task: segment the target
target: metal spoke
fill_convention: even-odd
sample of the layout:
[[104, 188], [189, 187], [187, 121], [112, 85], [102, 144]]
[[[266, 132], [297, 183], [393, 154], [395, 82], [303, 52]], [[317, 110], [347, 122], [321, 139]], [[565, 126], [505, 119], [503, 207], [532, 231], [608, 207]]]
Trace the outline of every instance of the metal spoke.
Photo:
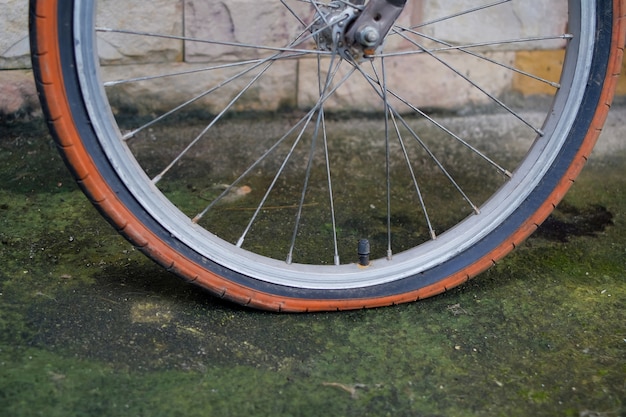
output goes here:
[[[488, 46], [506, 45], [508, 44], [534, 42], [541, 41], [556, 40], [558, 39], [569, 40], [573, 38], [572, 34], [567, 33], [565, 34], [511, 39], [489, 41], [458, 45], [454, 45], [446, 47], [434, 48], [427, 48], [423, 46], [416, 50], [385, 53], [371, 55], [370, 58], [387, 57], [391, 57], [427, 54], [473, 48]], [[395, 32], [392, 28], [392, 33], [402, 36], [402, 30]]]
[[[314, 51], [304, 50], [306, 51], [298, 51], [294, 54], [287, 54], [279, 52], [269, 57], [263, 59], [249, 61], [254, 65], [228, 78], [212, 88], [205, 91], [188, 100], [138, 128], [126, 133], [122, 136], [122, 140], [126, 141], [132, 138], [138, 133], [147, 128], [157, 123], [188, 106], [203, 98], [230, 83], [240, 78], [249, 72], [259, 67], [265, 63], [269, 62], [271, 63], [284, 57], [291, 58], [295, 55], [304, 54], [308, 54]], [[308, 28], [297, 36], [295, 40], [289, 46], [296, 44]], [[306, 36], [305, 40], [312, 37], [325, 28], [322, 28], [317, 31]], [[141, 34], [141, 32], [136, 32], [133, 34]], [[153, 36], [162, 36], [155, 34]], [[289, 48], [281, 48], [287, 50]], [[303, 42], [304, 40], [299, 41]]]
[[392, 260], [391, 231], [391, 172], [390, 151], [389, 128], [389, 120], [390, 108], [387, 96], [387, 82], [384, 58], [381, 58], [381, 63], [383, 79], [382, 89], [385, 113], [385, 132], [386, 154], [387, 197], [387, 228], [388, 240], [387, 259]]
[[[155, 75], [109, 81], [103, 83], [104, 87], [110, 87], [122, 84], [152, 80], [185, 75], [216, 70], [256, 64], [261, 64], [268, 61], [265, 59], [256, 59], [252, 60], [247, 60], [223, 64], [200, 68], [174, 72]], [[293, 54], [286, 54], [272, 57], [271, 60], [278, 60], [297, 59], [308, 55], [303, 53], [295, 53]]]
[[[399, 32], [408, 32], [421, 37], [438, 43], [454, 49], [499, 66], [527, 77], [531, 78], [549, 85], [555, 88], [560, 88], [560, 84], [540, 77], [509, 65], [495, 60], [485, 55], [477, 53], [466, 48], [461, 48], [443, 40], [430, 36], [424, 33], [418, 32], [410, 28], [406, 28], [401, 26], [396, 26], [396, 30]], [[434, 53], [440, 51], [432, 48], [429, 50]], [[563, 34], [558, 36], [564, 36]], [[446, 49], [448, 52], [450, 49]]]
[[340, 259], [338, 249], [338, 245], [336, 221], [336, 217], [334, 203], [334, 198], [330, 165], [330, 161], [328, 149], [328, 141], [325, 122], [323, 118], [322, 123], [323, 142], [324, 146], [325, 165], [327, 176], [327, 180], [329, 200], [329, 204], [331, 219], [333, 239], [334, 255], [334, 265], [340, 265]]
[[[393, 106], [389, 105], [389, 109], [394, 115], [403, 125], [407, 129], [411, 135], [434, 162], [454, 187], [461, 195], [465, 201], [469, 204], [472, 209], [476, 214], [480, 214], [480, 210], [471, 200], [462, 189], [443, 165], [417, 133], [413, 130], [401, 115]], [[383, 99], [382, 91], [379, 91], [380, 85], [378, 84], [357, 65], [356, 66], [357, 70], [361, 73], [381, 99]]]
[[245, 229], [236, 243], [236, 247], [241, 247], [248, 233], [263, 207], [275, 185], [300, 141], [311, 119], [310, 116], [302, 128], [289, 151], [285, 157], [273, 180], [267, 189], [261, 201], [258, 205], [252, 217], [248, 223]]
[[314, 8], [317, 14], [324, 22], [327, 26], [328, 28], [329, 23], [327, 19], [326, 20], [326, 15], [322, 12], [317, 2], [311, 2], [311, 4]]
[[[300, 225], [302, 212], [310, 178], [317, 141], [320, 129], [324, 122], [324, 108], [322, 104], [318, 111], [318, 115], [311, 142], [311, 147], [307, 164], [304, 183], [300, 201], [297, 210], [292, 238], [286, 261], [289, 265], [292, 263], [295, 244]], [[321, 84], [321, 70], [320, 61], [318, 58], [318, 85], [320, 98], [324, 96], [329, 87], [336, 72], [342, 62], [337, 63], [337, 68], [333, 71], [335, 64], [336, 54], [334, 54], [330, 61], [324, 85]]]
[[[440, 129], [484, 160], [493, 166], [498, 171], [509, 178], [512, 176], [511, 172], [494, 161], [482, 152], [470, 144], [465, 140], [453, 132], [436, 120], [414, 105], [394, 90], [388, 89], [387, 92], [418, 114]], [[378, 83], [371, 76], [363, 72], [362, 74], [371, 82]]]
[[427, 153], [434, 162], [451, 183], [454, 187], [461, 195], [463, 198], [470, 206], [475, 213], [476, 214], [480, 214], [480, 210], [472, 201], [454, 179], [441, 162], [434, 154], [430, 149], [417, 134], [409, 125], [403, 117], [391, 106], [391, 109], [396, 118], [402, 123], [404, 127], [408, 130], [411, 135]]
[[213, 207], [224, 197], [245, 177], [250, 173], [297, 129], [302, 123], [308, 124], [313, 116], [325, 102], [328, 98], [332, 96], [336, 90], [340, 88], [355, 71], [354, 68], [341, 79], [339, 83], [332, 88], [325, 96], [320, 98], [314, 107], [296, 123], [279, 139], [252, 164], [234, 181], [216, 198], [192, 219], [192, 222], [196, 223]]
[[476, 148], [433, 118], [401, 96], [390, 89], [389, 93], [421, 116], [453, 138], [464, 146], [469, 149], [477, 155], [495, 168], [502, 174], [510, 178], [513, 175], [510, 171], [501, 166]]
[[458, 17], [496, 6], [506, 3], [510, 2], [512, 0], [501, 0], [490, 4], [479, 6], [472, 8], [456, 13], [439, 18], [424, 22], [418, 25], [412, 26], [411, 29], [415, 29], [440, 22]]
[[298, 20], [301, 25], [306, 27], [307, 26], [306, 24], [294, 10], [287, 4], [285, 0], [280, 0], [281, 4], [294, 16], [296, 20]]
[[403, 139], [401, 133], [394, 115], [390, 112], [391, 119], [393, 123], [399, 143], [402, 149], [403, 154], [413, 182], [415, 189], [417, 195], [429, 230], [430, 235], [433, 240], [436, 239], [436, 234], [432, 225], [425, 203], [422, 193], [420, 188], [412, 165]]
[[387, 96], [387, 82], [384, 58], [381, 59], [382, 84], [381, 79], [378, 75], [375, 67], [372, 62], [372, 68], [379, 81], [381, 97], [383, 101], [384, 115], [385, 154], [386, 186], [386, 196], [387, 216], [386, 220], [387, 224], [387, 260], [392, 260], [391, 227], [391, 170], [390, 151], [389, 128], [389, 123], [390, 107]]
[[[311, 113], [310, 116], [297, 137], [289, 151], [285, 157], [272, 182], [267, 189], [262, 199], [245, 229], [236, 244], [237, 247], [241, 247], [248, 233], [263, 207], [275, 185], [285, 168], [292, 155], [300, 141], [304, 132], [314, 113]], [[327, 95], [320, 97], [314, 109], [319, 114], [324, 102], [332, 93], [332, 92]], [[353, 72], [346, 75], [337, 87], [343, 84]], [[339, 69], [339, 65], [337, 65], [334, 73]], [[330, 77], [334, 79], [334, 74]]]
[[494, 96], [468, 77], [442, 59], [438, 57], [434, 54], [415, 41], [411, 39], [403, 33], [399, 33], [399, 35], [419, 48], [425, 51], [430, 56], [445, 66], [457, 75], [465, 80], [488, 97], [493, 101], [530, 128], [540, 136], [545, 135], [540, 129], [535, 127], [529, 122], [499, 99]]
[[234, 187], [238, 185], [241, 181], [272, 153], [293, 133], [294, 133], [303, 123], [306, 127], [315, 113], [316, 108], [313, 108], [295, 124], [269, 148], [252, 164], [227, 187], [223, 191], [219, 196], [218, 196], [208, 205], [192, 219], [192, 223], [197, 223], [211, 209], [227, 195], [231, 192]]
[[[140, 36], [153, 37], [167, 39], [180, 40], [184, 41], [234, 47], [251, 49], [256, 50], [263, 50], [279, 52], [292, 52], [325, 55], [330, 55], [331, 52], [315, 49], [300, 49], [292, 47], [275, 47], [262, 45], [258, 45], [239, 42], [213, 40], [183, 36], [154, 33], [102, 27], [99, 27], [95, 30], [99, 32], [115, 33]], [[299, 44], [311, 38], [313, 34], [311, 34], [300, 41]]]
[[300, 225], [303, 207], [307, 192], [314, 158], [321, 121], [323, 117], [323, 109], [318, 110], [318, 116], [316, 122], [313, 135], [311, 141], [311, 147], [309, 152], [309, 156], [305, 173], [305, 177], [300, 200], [298, 206], [295, 218], [295, 222], [293, 230], [291, 242], [286, 259], [286, 263], [291, 264], [293, 260], [293, 252], [295, 248], [295, 244]]
[[269, 69], [273, 62], [270, 62], [249, 82], [246, 85], [226, 106], [194, 139], [156, 176], [152, 179], [152, 183], [154, 184], [158, 183], [165, 174], [199, 141], [224, 115], [255, 82]]
[[[393, 112], [391, 112], [387, 96], [390, 91], [386, 86], [386, 77], [384, 64], [381, 58], [381, 62], [383, 77], [383, 82], [381, 92], [385, 106], [385, 128], [386, 142], [388, 142], [388, 124], [389, 118], [391, 118], [405, 161], [410, 172], [413, 183], [428, 226], [430, 235], [432, 239], [436, 239], [436, 235], [426, 208], [425, 203], [412, 166], [403, 139]], [[388, 243], [388, 259], [391, 259], [391, 228], [390, 215], [391, 211], [390, 194], [389, 151], [388, 143], [386, 143], [387, 150], [387, 168], [388, 198]], [[372, 67], [377, 79], [380, 79], [373, 64]]]
[[[387, 87], [383, 87], [382, 92], [385, 103], [386, 118], [385, 123], [388, 124], [388, 119], [391, 118], [395, 131], [397, 137], [401, 147], [403, 156], [408, 168], [422, 209], [430, 235], [433, 240], [437, 238], [428, 214], [422, 193], [420, 188], [407, 150], [395, 117], [390, 108], [387, 96], [387, 94], [392, 92]], [[391, 204], [389, 200], [388, 205], [388, 213], [390, 213]], [[383, 69], [383, 80], [385, 79], [384, 72], [384, 66]], [[390, 219], [388, 219], [389, 229], [390, 227]], [[372, 67], [376, 73], [376, 69], [372, 66]], [[387, 83], [383, 81], [383, 85]]]
[[266, 58], [258, 63], [230, 77], [211, 88], [197, 95], [159, 116], [139, 127], [123, 135], [122, 140], [126, 141], [132, 138], [145, 129], [172, 115], [177, 112], [203, 98], [230, 83], [242, 77], [253, 70], [259, 67], [264, 63], [270, 62], [270, 66], [272, 59], [270, 58]]
[[[230, 109], [253, 84], [260, 79], [263, 74], [267, 71], [282, 53], [278, 53], [273, 56], [265, 59], [248, 69], [243, 71], [221, 83], [217, 86], [207, 91], [154, 120], [143, 126], [139, 129], [144, 129], [178, 110], [220, 88], [233, 80], [241, 77], [246, 73], [266, 63], [260, 72], [255, 76], [246, 85], [204, 129], [157, 175], [152, 180], [152, 184], [157, 184], [168, 171], [179, 162], [182, 157], [189, 152], [192, 147], [201, 140], [204, 136]], [[124, 136], [124, 138], [134, 136], [138, 130], [136, 130]], [[292, 44], [298, 40], [301, 36], [300, 34]]]

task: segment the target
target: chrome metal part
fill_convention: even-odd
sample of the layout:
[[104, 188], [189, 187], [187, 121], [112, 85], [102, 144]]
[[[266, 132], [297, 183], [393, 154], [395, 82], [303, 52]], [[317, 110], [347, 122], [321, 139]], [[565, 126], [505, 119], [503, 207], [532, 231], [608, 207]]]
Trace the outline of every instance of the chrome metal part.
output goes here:
[[326, 51], [336, 51], [341, 53], [341, 49], [346, 46], [345, 37], [345, 32], [350, 23], [355, 20], [359, 12], [357, 8], [352, 7], [344, 2], [334, 1], [318, 8], [318, 13], [316, 22], [310, 27], [319, 49]]
[[384, 40], [404, 8], [407, 0], [370, 0], [365, 6], [363, 10], [352, 24], [346, 33], [345, 37], [354, 57], [359, 54], [364, 58], [374, 54], [378, 48], [382, 47]]
[[318, 7], [317, 22], [312, 25], [311, 29], [320, 50], [337, 52], [345, 59], [357, 62], [362, 62], [367, 60], [382, 48], [386, 36], [402, 11], [407, 0], [371, 0], [363, 7], [364, 1], [358, 0], [350, 3], [343, 1], [334, 1]]

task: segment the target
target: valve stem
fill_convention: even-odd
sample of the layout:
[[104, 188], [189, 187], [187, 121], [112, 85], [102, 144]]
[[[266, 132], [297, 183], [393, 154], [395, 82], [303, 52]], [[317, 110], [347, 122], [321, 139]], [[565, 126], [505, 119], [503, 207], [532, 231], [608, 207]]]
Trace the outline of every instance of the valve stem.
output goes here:
[[368, 266], [370, 263], [370, 244], [368, 240], [366, 239], [361, 239], [358, 243], [358, 247], [359, 265], [362, 266]]

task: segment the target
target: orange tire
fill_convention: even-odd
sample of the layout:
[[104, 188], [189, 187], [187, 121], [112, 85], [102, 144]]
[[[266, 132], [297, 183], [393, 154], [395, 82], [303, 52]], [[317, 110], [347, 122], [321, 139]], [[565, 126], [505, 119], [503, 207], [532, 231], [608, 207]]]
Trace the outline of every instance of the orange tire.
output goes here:
[[[533, 232], [546, 218], [563, 197], [583, 167], [599, 135], [608, 112], [621, 67], [626, 29], [626, 0], [600, 0], [593, 2], [595, 17], [592, 48], [577, 54], [588, 53], [590, 70], [583, 84], [578, 78], [579, 103], [573, 108], [558, 108], [576, 112], [542, 178], [504, 219], [470, 245], [425, 268], [407, 268], [412, 274], [404, 274], [404, 269], [390, 272], [395, 278], [385, 279], [385, 271], [360, 284], [353, 280], [363, 268], [355, 264], [341, 266], [339, 275], [351, 268], [344, 285], [328, 280], [329, 284], [299, 283], [297, 266], [285, 263], [285, 277], [278, 279], [250, 274], [246, 264], [240, 271], [236, 263], [245, 264], [248, 256], [244, 253], [239, 260], [223, 262], [218, 253], [209, 255], [194, 245], [195, 239], [175, 234], [153, 211], [149, 201], [143, 200], [118, 170], [118, 161], [112, 160], [97, 130], [97, 118], [86, 91], [84, 74], [90, 65], [88, 54], [75, 45], [80, 36], [89, 37], [89, 27], [79, 36], [81, 23], [75, 23], [80, 14], [72, 1], [50, 0], [30, 0], [31, 44], [34, 70], [38, 89], [49, 127], [63, 157], [84, 192], [112, 226], [148, 256], [167, 269], [223, 298], [245, 305], [268, 310], [293, 312], [354, 309], [389, 305], [418, 300], [438, 294], [461, 284], [485, 270], [512, 250]], [[327, 269], [310, 269], [315, 277]], [[189, 222], [190, 234], [198, 227], [193, 222]], [[275, 261], [261, 272], [273, 271]], [[411, 256], [406, 256], [401, 261], [409, 265]], [[233, 251], [241, 250], [234, 245]]]

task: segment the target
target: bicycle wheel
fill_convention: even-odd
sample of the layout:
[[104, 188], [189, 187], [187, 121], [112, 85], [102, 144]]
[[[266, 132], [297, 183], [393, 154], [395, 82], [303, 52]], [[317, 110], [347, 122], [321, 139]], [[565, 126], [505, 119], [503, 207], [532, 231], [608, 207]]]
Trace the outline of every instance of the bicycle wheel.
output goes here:
[[[245, 1], [186, 3], [197, 8], [185, 16], [185, 29], [166, 20], [168, 2], [158, 6], [159, 16], [145, 17], [145, 3], [129, 3], [119, 12], [94, 1], [31, 0], [30, 22], [33, 65], [44, 111], [61, 153], [86, 195], [120, 233], [165, 268], [221, 297], [254, 307], [279, 311], [338, 310], [380, 306], [416, 300], [444, 292], [487, 269], [533, 232], [562, 198], [589, 156], [606, 116], [621, 63], [625, 7], [623, 0], [551, 2], [485, 1], [469, 9], [457, 1], [444, 11], [409, 2], [389, 30], [355, 28], [357, 19], [370, 12], [369, 2], [289, 0], [257, 2], [251, 8]], [[562, 65], [551, 80], [520, 67], [515, 59], [523, 50], [562, 49]], [[561, 28], [535, 24], [510, 32], [493, 14], [532, 18], [534, 13], [554, 13]], [[512, 79], [530, 80], [548, 94], [529, 107], [523, 98], [505, 92]], [[462, 104], [472, 117], [448, 110]]]

